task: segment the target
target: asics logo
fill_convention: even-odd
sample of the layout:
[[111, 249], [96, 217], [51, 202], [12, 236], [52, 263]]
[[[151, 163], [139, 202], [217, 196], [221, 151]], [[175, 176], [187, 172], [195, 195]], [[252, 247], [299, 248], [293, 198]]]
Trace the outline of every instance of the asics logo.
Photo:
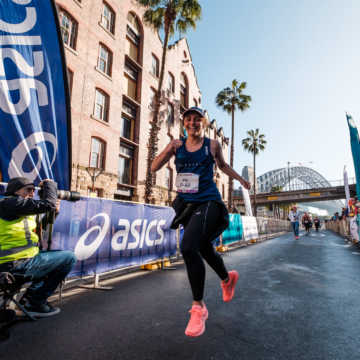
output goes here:
[[[131, 223], [126, 219], [120, 219], [117, 225], [124, 227], [124, 229], [117, 231], [113, 236], [111, 240], [111, 248], [116, 251], [126, 250], [124, 249], [130, 250], [138, 248], [143, 248], [144, 243], [149, 247], [160, 245], [164, 242], [164, 231], [162, 227], [165, 227], [166, 220], [153, 220], [148, 225], [148, 220], [137, 219]], [[110, 227], [110, 219], [108, 214], [104, 213], [100, 213], [89, 220], [89, 222], [97, 218], [102, 217], [104, 221], [103, 226], [97, 225], [87, 230], [77, 242], [74, 252], [78, 259], [79, 260], [85, 260], [92, 256], [95, 253], [102, 243]], [[98, 234], [95, 240], [90, 244], [86, 244], [89, 235], [98, 230]], [[150, 232], [156, 232], [160, 237], [154, 240], [150, 240]], [[129, 233], [135, 241], [129, 241]]]
[[[43, 158], [44, 156], [42, 148], [38, 145], [41, 143], [50, 143], [53, 148], [53, 156], [50, 162], [47, 167], [50, 170], [55, 160], [57, 154], [57, 150], [58, 146], [56, 137], [53, 134], [44, 132], [37, 132], [32, 134], [27, 138], [20, 142], [17, 146], [13, 151], [11, 160], [9, 164], [8, 173], [10, 178], [17, 177], [25, 177], [30, 178], [33, 182], [39, 175], [39, 173], [43, 164]], [[29, 172], [23, 171], [23, 165], [27, 156], [29, 156], [33, 150], [37, 150], [37, 162], [33, 161], [33, 169]], [[45, 159], [48, 161], [50, 160], [45, 155]]]

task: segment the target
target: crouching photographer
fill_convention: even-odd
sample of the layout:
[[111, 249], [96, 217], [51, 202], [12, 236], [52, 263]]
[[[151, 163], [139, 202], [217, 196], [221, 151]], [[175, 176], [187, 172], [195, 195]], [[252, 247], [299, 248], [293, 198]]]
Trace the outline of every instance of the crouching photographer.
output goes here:
[[[0, 198], [0, 273], [8, 273], [23, 276], [23, 283], [32, 282], [21, 300], [26, 300], [25, 308], [33, 317], [46, 317], [59, 313], [60, 309], [52, 307], [47, 301], [74, 266], [77, 260], [75, 254], [70, 251], [39, 251], [38, 244], [39, 238], [35, 231], [37, 226], [34, 216], [54, 211], [59, 212], [60, 202], [57, 198], [57, 183], [51, 180], [43, 180], [39, 185], [42, 189], [42, 195], [40, 200], [34, 200], [35, 185], [29, 178], [19, 177], [10, 180], [7, 186], [6, 191]], [[42, 221], [42, 230], [47, 228], [46, 217]]]

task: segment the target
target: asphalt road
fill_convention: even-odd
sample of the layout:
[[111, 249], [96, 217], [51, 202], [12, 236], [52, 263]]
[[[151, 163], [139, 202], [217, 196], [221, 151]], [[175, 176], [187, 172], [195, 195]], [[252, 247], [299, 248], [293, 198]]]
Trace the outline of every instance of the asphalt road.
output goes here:
[[36, 322], [20, 322], [12, 331], [10, 340], [0, 343], [0, 359], [22, 359], [91, 359], [155, 359], [177, 360], [202, 359], [360, 359], [359, 316], [360, 309], [358, 305], [360, 297], [359, 283], [360, 251], [329, 231], [322, 231], [307, 238], [301, 231], [300, 241], [296, 243], [290, 234], [222, 254], [228, 269], [236, 269], [240, 275], [234, 300], [224, 304], [219, 280], [211, 269], [207, 267], [207, 275], [204, 300], [209, 311], [205, 334], [198, 338], [187, 338], [184, 333], [190, 315], [191, 295], [184, 264], [176, 264], [177, 271], [166, 271], [140, 272], [113, 282], [114, 291], [87, 290], [61, 300], [61, 314]]

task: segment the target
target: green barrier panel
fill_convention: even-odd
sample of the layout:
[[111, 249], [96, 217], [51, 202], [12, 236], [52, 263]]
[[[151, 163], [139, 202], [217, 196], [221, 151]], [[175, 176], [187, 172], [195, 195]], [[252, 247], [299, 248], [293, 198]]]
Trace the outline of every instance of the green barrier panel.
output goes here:
[[224, 246], [234, 242], [240, 241], [242, 239], [243, 233], [242, 217], [238, 214], [229, 214], [230, 221], [230, 225], [228, 229], [222, 234], [223, 238], [223, 244]]

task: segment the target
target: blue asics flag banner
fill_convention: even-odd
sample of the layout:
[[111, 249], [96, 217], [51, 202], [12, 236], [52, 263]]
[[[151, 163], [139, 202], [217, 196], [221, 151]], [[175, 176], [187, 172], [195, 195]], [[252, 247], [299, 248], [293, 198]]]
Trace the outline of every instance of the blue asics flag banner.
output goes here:
[[66, 62], [57, 11], [53, 0], [1, 0], [0, 5], [0, 160], [2, 181], [7, 182], [11, 177], [23, 176], [32, 179], [36, 184], [46, 177], [58, 181], [58, 188], [62, 190], [70, 190], [71, 178], [71, 133], [70, 104]]

